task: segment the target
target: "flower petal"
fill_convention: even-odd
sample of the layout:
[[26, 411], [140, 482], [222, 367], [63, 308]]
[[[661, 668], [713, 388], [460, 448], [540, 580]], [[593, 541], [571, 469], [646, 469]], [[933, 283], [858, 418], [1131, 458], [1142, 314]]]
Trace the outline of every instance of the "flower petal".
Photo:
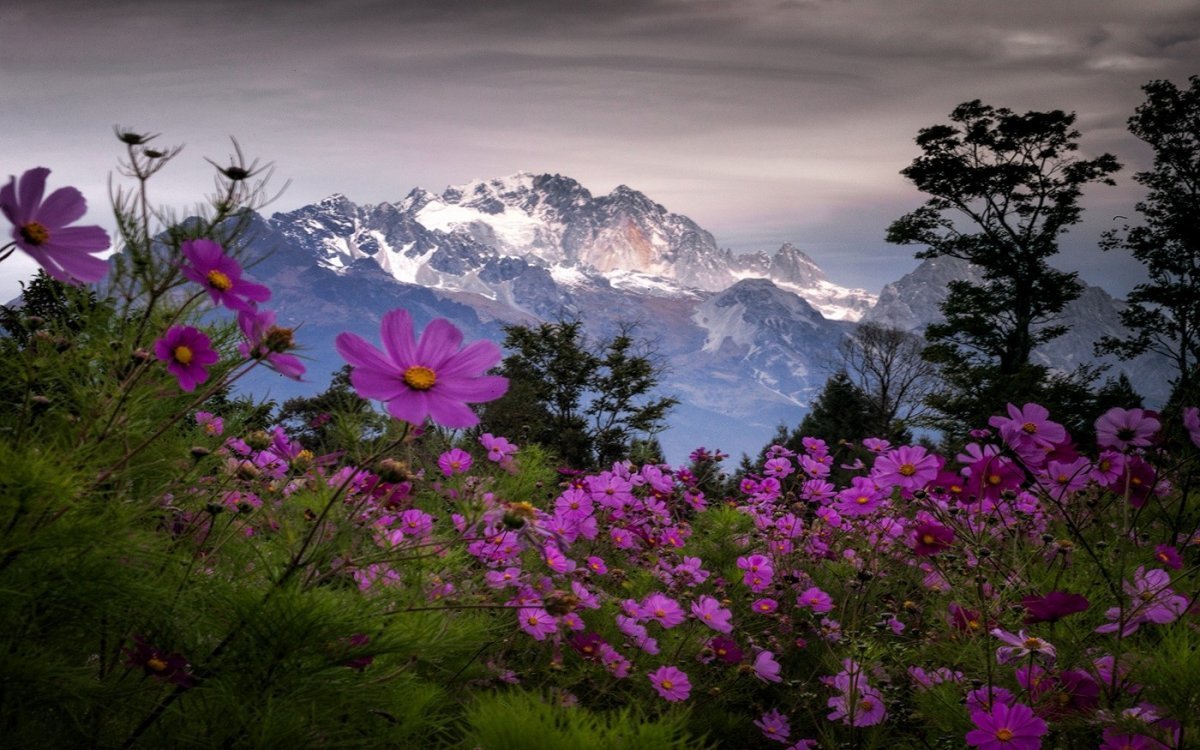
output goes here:
[[415, 352], [415, 363], [427, 366], [437, 371], [459, 350], [463, 337], [462, 332], [446, 319], [439, 318], [432, 321], [423, 331]]
[[26, 171], [22, 176], [19, 183], [17, 200], [26, 221], [37, 218], [38, 210], [44, 191], [46, 178], [50, 172], [49, 168], [37, 167]]
[[395, 371], [382, 371], [371, 368], [359, 367], [352, 369], [350, 377], [351, 383], [362, 398], [384, 401], [390, 401], [412, 391], [403, 382]]
[[405, 368], [414, 364], [424, 364], [416, 359], [416, 352], [417, 348], [414, 340], [413, 321], [407, 310], [401, 308], [390, 311], [383, 316], [381, 328], [382, 341], [386, 351], [396, 365], [401, 368]]
[[479, 421], [477, 415], [464, 403], [460, 399], [450, 398], [430, 392], [428, 400], [429, 413], [434, 422], [449, 428], [464, 428], [476, 425]]
[[442, 379], [436, 387], [437, 394], [443, 397], [470, 403], [491, 401], [501, 397], [507, 392], [509, 384], [508, 379], [500, 376], [483, 376], [475, 378], [459, 378], [448, 381]]
[[442, 364], [437, 371], [438, 378], [453, 378], [462, 375], [472, 376], [481, 374], [498, 364], [502, 356], [500, 348], [491, 341], [481, 340], [471, 344]]
[[408, 392], [387, 402], [386, 409], [395, 418], [417, 425], [421, 425], [429, 413], [427, 393], [409, 390]]
[[342, 332], [335, 338], [335, 347], [339, 354], [351, 365], [357, 367], [365, 367], [385, 372], [394, 371], [399, 373], [399, 368], [391, 362], [376, 348], [358, 335], [348, 332]]
[[80, 191], [73, 187], [62, 187], [50, 194], [41, 204], [38, 210], [38, 220], [48, 227], [61, 227], [79, 220], [86, 212], [86, 201]]

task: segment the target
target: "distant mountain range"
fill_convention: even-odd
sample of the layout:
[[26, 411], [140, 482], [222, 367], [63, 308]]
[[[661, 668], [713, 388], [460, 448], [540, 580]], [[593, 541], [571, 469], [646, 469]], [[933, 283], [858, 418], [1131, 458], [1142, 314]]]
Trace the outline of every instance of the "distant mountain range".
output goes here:
[[[796, 425], [837, 364], [837, 346], [861, 319], [918, 331], [935, 319], [949, 279], [970, 277], [971, 267], [942, 259], [926, 262], [876, 295], [831, 283], [810, 256], [788, 243], [769, 253], [737, 254], [719, 247], [709, 232], [625, 185], [598, 197], [567, 176], [522, 174], [447, 188], [439, 195], [417, 188], [399, 202], [359, 206], [340, 194], [294, 211], [252, 217], [250, 257], [265, 257], [250, 273], [275, 291], [271, 304], [284, 324], [301, 326], [296, 336], [310, 358], [308, 384], [297, 384], [264, 373], [247, 386], [255, 393], [279, 399], [324, 388], [330, 373], [342, 365], [331, 345], [334, 335], [348, 329], [375, 340], [381, 315], [394, 307], [408, 307], [421, 327], [434, 317], [448, 317], [471, 338], [502, 339], [504, 325], [575, 317], [598, 339], [613, 335], [624, 322], [638, 323], [640, 335], [652, 341], [668, 370], [661, 389], [682, 399], [661, 439], [670, 460], [679, 462], [702, 443], [734, 454], [757, 451], [780, 424]], [[1067, 368], [1091, 358], [1091, 340], [1119, 329], [1117, 300], [1091, 287], [1065, 318], [1073, 332], [1038, 354], [1048, 365]], [[1165, 370], [1141, 364], [1124, 368], [1144, 394], [1165, 398]]]

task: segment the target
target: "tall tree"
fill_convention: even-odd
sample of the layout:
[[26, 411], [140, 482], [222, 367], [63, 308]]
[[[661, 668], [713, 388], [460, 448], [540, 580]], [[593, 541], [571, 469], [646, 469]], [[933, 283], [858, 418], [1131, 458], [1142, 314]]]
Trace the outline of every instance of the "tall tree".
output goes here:
[[1152, 169], [1135, 174], [1134, 179], [1149, 190], [1144, 200], [1135, 205], [1144, 220], [1142, 225], [1108, 233], [1104, 241], [1105, 249], [1124, 248], [1146, 266], [1148, 280], [1136, 286], [1127, 297], [1128, 306], [1121, 313], [1122, 322], [1132, 333], [1125, 338], [1105, 337], [1096, 348], [1101, 351], [1113, 351], [1126, 360], [1151, 350], [1167, 357], [1175, 364], [1175, 391], [1185, 398], [1197, 398], [1200, 387], [1200, 292], [1200, 186], [1200, 76], [1191, 76], [1189, 89], [1181, 90], [1166, 80], [1155, 80], [1142, 87], [1148, 98], [1128, 121], [1130, 131], [1154, 150]]
[[587, 341], [579, 321], [545, 322], [536, 327], [507, 326], [504, 346], [510, 353], [502, 362], [501, 373], [510, 379], [510, 392], [483, 408], [481, 429], [543, 444], [557, 453], [567, 464], [579, 468], [601, 466], [628, 457], [636, 437], [651, 436], [662, 429], [666, 415], [678, 400], [654, 394], [664, 370], [630, 326], [624, 326], [614, 338], [596, 346]]
[[[1092, 159], [1077, 158], [1079, 132], [1074, 129], [1075, 114], [1059, 111], [1016, 113], [1004, 108], [993, 108], [977, 100], [958, 105], [950, 115], [950, 123], [921, 129], [916, 140], [923, 153], [901, 172], [929, 197], [923, 206], [895, 221], [887, 231], [889, 243], [926, 245], [917, 258], [956, 257], [980, 267], [984, 283], [952, 282], [942, 309], [946, 321], [929, 327], [925, 334], [932, 344], [926, 355], [943, 366], [943, 372], [973, 373], [960, 396], [968, 396], [982, 378], [997, 386], [981, 389], [1004, 399], [1034, 395], [1011, 392], [1020, 383], [1036, 385], [1045, 374], [1029, 364], [1032, 349], [1066, 332], [1055, 318], [1082, 290], [1075, 275], [1051, 268], [1046, 261], [1058, 252], [1058, 238], [1081, 219], [1080, 199], [1084, 185], [1094, 182], [1114, 184], [1110, 176], [1121, 167], [1114, 156], [1106, 153]], [[984, 415], [1001, 403], [975, 404]]]

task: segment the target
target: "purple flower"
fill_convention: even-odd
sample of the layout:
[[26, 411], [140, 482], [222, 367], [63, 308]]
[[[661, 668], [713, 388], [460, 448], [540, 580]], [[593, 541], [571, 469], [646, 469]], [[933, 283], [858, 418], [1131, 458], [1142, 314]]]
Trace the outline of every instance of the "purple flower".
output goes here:
[[913, 553], [919, 556], [930, 556], [938, 554], [949, 548], [955, 539], [955, 535], [952, 529], [936, 523], [926, 522], [917, 525], [914, 534], [914, 544]]
[[1015, 696], [1008, 690], [1002, 687], [996, 686], [989, 687], [985, 685], [968, 693], [966, 699], [966, 704], [969, 711], [989, 713], [996, 704], [1010, 704], [1015, 700]]
[[142, 668], [146, 674], [184, 688], [189, 688], [195, 685], [195, 677], [188, 672], [188, 661], [179, 653], [167, 653], [150, 645], [141, 636], [135, 635], [133, 639], [133, 648], [121, 648], [127, 658], [126, 666]]
[[753, 667], [756, 677], [765, 682], [781, 682], [782, 678], [780, 676], [781, 666], [774, 658], [773, 652], [769, 651], [761, 651], [756, 656], [754, 660]]
[[1198, 448], [1200, 448], [1200, 407], [1191, 406], [1193, 407], [1185, 407], [1182, 411], [1182, 418], [1183, 424], [1189, 435], [1191, 442]]
[[999, 702], [992, 704], [991, 711], [976, 711], [971, 714], [971, 719], [977, 728], [972, 730], [966, 734], [966, 743], [981, 750], [1038, 750], [1041, 746], [1041, 738], [1048, 730], [1046, 723], [1035, 715], [1029, 707], [1019, 703], [1009, 705]]
[[686, 618], [684, 611], [676, 601], [662, 594], [655, 593], [646, 597], [641, 606], [642, 617], [659, 622], [665, 630], [671, 628], [683, 622]]
[[1007, 405], [1008, 417], [991, 417], [989, 424], [998, 429], [1002, 438], [1018, 455], [1031, 464], [1038, 465], [1044, 462], [1046, 454], [1068, 438], [1064, 426], [1048, 420], [1049, 412], [1043, 407], [1034, 403], [1028, 403], [1019, 409], [1013, 404]]
[[186, 326], [172, 326], [164, 336], [155, 343], [155, 354], [158, 359], [167, 363], [167, 371], [177, 378], [180, 388], [187, 392], [192, 392], [199, 383], [203, 383], [208, 377], [207, 366], [216, 363], [220, 357], [212, 347], [210, 340], [204, 333], [195, 328]]
[[1090, 602], [1081, 595], [1066, 592], [1052, 591], [1043, 596], [1027, 596], [1022, 599], [1022, 604], [1027, 612], [1025, 623], [1030, 624], [1042, 622], [1055, 622], [1069, 615], [1085, 611], [1089, 608]]
[[1052, 664], [1056, 657], [1055, 648], [1047, 641], [1027, 634], [1024, 629], [1015, 634], [996, 628], [991, 631], [992, 635], [1009, 645], [1000, 647], [996, 651], [997, 661], [1001, 664], [1006, 664], [1020, 659], [1031, 654], [1039, 654]]
[[530, 635], [536, 640], [541, 641], [557, 630], [557, 620], [544, 609], [535, 607], [519, 608], [518, 618], [521, 629]]
[[909, 491], [920, 489], [936, 477], [940, 468], [940, 462], [937, 456], [929, 454], [923, 446], [902, 446], [877, 458], [872, 468], [871, 477], [878, 486], [885, 487], [893, 485]]
[[1178, 551], [1174, 546], [1168, 545], [1156, 545], [1154, 558], [1173, 570], [1178, 570], [1182, 568], [1183, 561]]
[[1161, 426], [1155, 414], [1136, 408], [1127, 410], [1119, 407], [1113, 407], [1094, 422], [1097, 433], [1097, 442], [1100, 447], [1122, 450], [1132, 447], [1147, 447], [1151, 445], [1152, 439]]
[[93, 255], [110, 247], [110, 239], [102, 228], [96, 225], [73, 227], [66, 226], [82, 218], [86, 210], [86, 201], [78, 190], [72, 187], [60, 188], [43, 199], [48, 168], [38, 167], [26, 171], [19, 180], [14, 176], [0, 191], [0, 210], [13, 225], [12, 237], [17, 247], [32, 257], [53, 278], [67, 284], [100, 281], [108, 272], [108, 263]]
[[711, 639], [706, 645], [712, 652], [716, 658], [727, 664], [737, 664], [741, 661], [744, 654], [736, 642], [729, 638], [718, 636]]
[[790, 734], [790, 723], [787, 716], [780, 713], [777, 709], [773, 709], [754, 722], [768, 739], [774, 740], [782, 743], [786, 743]]
[[728, 609], [721, 607], [720, 602], [711, 596], [702, 596], [691, 604], [691, 612], [698, 620], [708, 627], [718, 632], [728, 634], [732, 632], [731, 613]]
[[294, 348], [293, 329], [280, 327], [276, 323], [275, 313], [267, 310], [243, 310], [238, 312], [238, 324], [246, 340], [238, 346], [239, 352], [243, 358], [261, 360], [269, 367], [284, 376], [299, 381], [306, 369], [297, 357], [286, 352]]
[[508, 440], [503, 437], [496, 437], [489, 433], [484, 433], [480, 438], [480, 443], [488, 452], [487, 456], [490, 461], [501, 463], [510, 458], [518, 450], [518, 446], [511, 444]]
[[470, 454], [457, 447], [445, 452], [439, 457], [437, 462], [438, 466], [446, 477], [450, 477], [454, 474], [467, 472], [472, 466], [473, 460]]
[[207, 290], [213, 303], [235, 311], [251, 311], [255, 309], [255, 303], [264, 302], [270, 299], [271, 293], [267, 287], [244, 280], [240, 264], [226, 254], [220, 244], [208, 239], [194, 239], [182, 243], [180, 250], [187, 262], [180, 267], [184, 276]]
[[808, 608], [817, 614], [829, 613], [834, 607], [833, 601], [830, 595], [817, 587], [810, 587], [797, 596], [797, 608]]
[[453, 428], [474, 426], [479, 420], [466, 404], [494, 400], [503, 395], [509, 386], [506, 378], [482, 374], [500, 361], [500, 349], [491, 341], [479, 341], [461, 349], [462, 333], [448, 321], [440, 319], [433, 320], [416, 343], [414, 337], [411, 317], [406, 310], [398, 309], [385, 314], [382, 324], [383, 353], [354, 333], [343, 332], [336, 337], [337, 351], [352, 365], [351, 381], [361, 397], [386, 402], [388, 413], [399, 419], [419, 426], [428, 417], [438, 424]]
[[654, 688], [662, 698], [668, 701], [675, 702], [686, 700], [690, 696], [691, 685], [687, 674], [672, 666], [663, 666], [648, 676]]

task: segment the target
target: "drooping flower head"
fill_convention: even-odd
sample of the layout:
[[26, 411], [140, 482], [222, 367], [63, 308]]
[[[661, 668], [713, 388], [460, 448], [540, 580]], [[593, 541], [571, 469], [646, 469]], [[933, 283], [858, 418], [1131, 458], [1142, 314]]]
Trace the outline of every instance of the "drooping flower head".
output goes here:
[[438, 424], [453, 428], [474, 426], [479, 420], [466, 404], [495, 400], [507, 392], [507, 378], [482, 374], [500, 361], [500, 349], [491, 341], [479, 341], [461, 349], [462, 333], [446, 319], [435, 319], [423, 332], [419, 341], [415, 341], [411, 317], [406, 310], [396, 309], [384, 315], [381, 332], [384, 348], [382, 352], [355, 334], [346, 332], [337, 335], [335, 344], [338, 351], [352, 366], [351, 381], [360, 396], [385, 402], [388, 412], [399, 419], [419, 426], [428, 417]]
[[182, 390], [192, 392], [198, 384], [203, 383], [208, 377], [207, 367], [217, 362], [220, 356], [213, 348], [207, 335], [193, 327], [176, 325], [170, 328], [164, 336], [155, 343], [155, 354], [158, 359], [167, 363], [167, 370], [176, 377]]
[[69, 284], [97, 282], [107, 274], [108, 262], [94, 255], [110, 247], [109, 235], [99, 226], [66, 226], [82, 218], [86, 210], [86, 202], [79, 190], [72, 187], [59, 188], [43, 199], [48, 168], [38, 167], [26, 171], [19, 180], [14, 176], [0, 191], [0, 210], [13, 225], [12, 237], [17, 247], [32, 257], [54, 279]]
[[213, 303], [235, 311], [253, 311], [256, 304], [270, 299], [271, 291], [265, 286], [256, 284], [242, 278], [243, 271], [239, 263], [225, 253], [221, 245], [210, 239], [194, 239], [182, 243], [180, 250], [186, 262], [179, 267], [185, 277], [201, 286], [208, 292]]
[[275, 313], [267, 310], [248, 309], [238, 312], [238, 324], [246, 340], [238, 346], [239, 352], [244, 358], [259, 360], [280, 374], [295, 380], [300, 380], [306, 370], [299, 358], [287, 352], [295, 348], [293, 329], [277, 326]]

